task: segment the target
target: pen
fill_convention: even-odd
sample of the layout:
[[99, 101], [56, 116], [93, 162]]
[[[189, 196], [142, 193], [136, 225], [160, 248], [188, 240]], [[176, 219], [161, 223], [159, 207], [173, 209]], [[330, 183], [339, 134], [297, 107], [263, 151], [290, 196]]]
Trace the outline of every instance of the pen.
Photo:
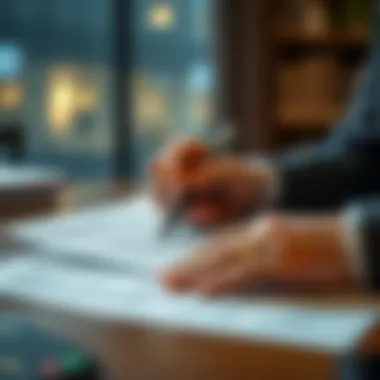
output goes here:
[[181, 218], [185, 212], [191, 205], [194, 201], [194, 196], [190, 193], [182, 195], [175, 203], [174, 201], [166, 215], [161, 233], [161, 237], [166, 237], [173, 229]]
[[[164, 221], [163, 227], [161, 231], [161, 236], [165, 237], [168, 235], [181, 219], [186, 210], [199, 198], [200, 194], [196, 194], [195, 192], [189, 191], [181, 196], [180, 198], [175, 200], [169, 208]], [[232, 131], [230, 127], [225, 127], [218, 130], [216, 134], [216, 139], [214, 135], [209, 144], [205, 143], [209, 146], [211, 151], [217, 154], [228, 147], [231, 142], [232, 138]], [[205, 142], [208, 139], [204, 139]]]

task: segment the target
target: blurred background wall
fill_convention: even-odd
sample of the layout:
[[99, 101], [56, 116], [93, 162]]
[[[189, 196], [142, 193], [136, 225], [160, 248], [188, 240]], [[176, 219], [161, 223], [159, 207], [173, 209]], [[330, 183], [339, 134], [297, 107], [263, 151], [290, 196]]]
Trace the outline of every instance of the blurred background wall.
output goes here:
[[232, 121], [237, 130], [236, 149], [247, 151], [274, 151], [321, 138], [327, 134], [343, 111], [366, 55], [371, 28], [372, 0], [84, 0], [0, 0], [0, 162], [13, 160], [60, 166], [75, 179], [142, 176], [147, 163], [163, 143], [173, 137], [203, 133], [220, 119]]

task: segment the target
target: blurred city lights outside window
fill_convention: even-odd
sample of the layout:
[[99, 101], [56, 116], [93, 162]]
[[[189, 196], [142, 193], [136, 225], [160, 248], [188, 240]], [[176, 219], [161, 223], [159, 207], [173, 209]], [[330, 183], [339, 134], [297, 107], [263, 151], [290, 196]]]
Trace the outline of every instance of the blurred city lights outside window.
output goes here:
[[173, 0], [164, 2], [155, 0], [134, 0], [134, 10], [136, 17], [133, 34], [132, 101], [132, 115], [134, 160], [139, 172], [143, 173], [153, 156], [168, 140], [184, 137], [201, 135], [214, 121], [214, 104], [215, 70], [213, 36], [213, 22], [215, 0]]
[[9, 110], [15, 110], [19, 108], [22, 102], [23, 92], [20, 84], [0, 84], [0, 109]]
[[[21, 119], [27, 134], [27, 160], [61, 166], [70, 175], [80, 178], [90, 176], [109, 178], [114, 174], [117, 159], [133, 160], [124, 167], [133, 170], [128, 175], [142, 175], [153, 156], [170, 138], [201, 134], [213, 121], [214, 85], [213, 28], [214, 0], [131, 0], [128, 4], [128, 13], [122, 15], [126, 24], [115, 24], [115, 2], [106, 0], [68, 0], [50, 3], [42, 13], [36, 11], [37, 0], [14, 0], [17, 6], [9, 7], [8, 15], [0, 14], [0, 18], [17, 20], [11, 23], [4, 22], [4, 35], [18, 35], [22, 44], [0, 40], [0, 121], [8, 117]], [[120, 83], [114, 83], [120, 69], [125, 71], [124, 97], [129, 104], [125, 104], [125, 120], [118, 120], [119, 89]], [[122, 68], [116, 58], [115, 46], [120, 46], [120, 39], [127, 39], [125, 51], [127, 64]], [[124, 148], [129, 156], [124, 158], [115, 150]], [[80, 17], [85, 8], [88, 12], [85, 17]], [[124, 125], [128, 133], [120, 133]], [[125, 35], [117, 34], [123, 28]], [[121, 144], [114, 144], [124, 138]]]
[[24, 61], [25, 59], [22, 48], [16, 43], [7, 41], [0, 41], [0, 80], [14, 80], [19, 78], [22, 74], [24, 66]]
[[107, 103], [103, 93], [101, 84], [102, 70], [79, 67], [59, 65], [51, 67], [47, 76], [46, 113], [46, 119], [48, 126], [51, 143], [59, 149], [71, 152], [75, 151], [80, 152], [92, 152], [95, 154], [109, 153], [110, 143], [109, 133], [111, 127], [109, 123], [105, 121], [105, 115]]
[[59, 63], [48, 63], [41, 69], [42, 73], [43, 89], [41, 122], [39, 135], [43, 141], [37, 141], [37, 153], [38, 159], [63, 168], [71, 178], [76, 179], [107, 180], [113, 176], [114, 150], [114, 129], [112, 119], [112, 101], [110, 79], [110, 69], [99, 66], [57, 62]]
[[0, 42], [0, 122], [16, 121], [20, 121], [21, 116], [20, 114], [24, 95], [23, 80], [24, 58], [23, 50], [17, 43], [8, 41]]
[[77, 89], [74, 75], [72, 71], [68, 70], [59, 70], [52, 72], [48, 83], [47, 108], [47, 119], [53, 133], [56, 134], [60, 134], [68, 131], [72, 124], [76, 113], [76, 103]]
[[83, 72], [64, 68], [52, 70], [48, 82], [49, 83], [47, 101], [47, 119], [53, 133], [58, 134], [68, 132], [74, 126], [76, 116], [83, 114], [93, 112], [98, 105], [98, 101], [96, 91], [92, 83], [83, 83]]
[[158, 4], [152, 5], [148, 12], [148, 24], [150, 28], [154, 30], [163, 31], [171, 29], [175, 25], [176, 19], [176, 11], [172, 5], [167, 3]]

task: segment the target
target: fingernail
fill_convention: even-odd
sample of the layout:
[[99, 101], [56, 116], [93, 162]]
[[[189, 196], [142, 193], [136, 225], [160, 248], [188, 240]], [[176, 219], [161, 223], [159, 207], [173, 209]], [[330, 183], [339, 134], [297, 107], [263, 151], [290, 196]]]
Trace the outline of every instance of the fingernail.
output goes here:
[[177, 275], [169, 273], [164, 273], [158, 278], [160, 278], [160, 282], [168, 289], [172, 291], [179, 292], [184, 292], [186, 291], [188, 287], [188, 283], [185, 278], [180, 277]]

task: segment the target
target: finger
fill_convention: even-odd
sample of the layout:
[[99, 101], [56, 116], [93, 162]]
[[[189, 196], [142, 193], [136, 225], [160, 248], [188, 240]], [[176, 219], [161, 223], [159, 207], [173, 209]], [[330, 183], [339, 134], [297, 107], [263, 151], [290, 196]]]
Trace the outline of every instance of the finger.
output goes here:
[[190, 262], [182, 263], [169, 269], [162, 274], [161, 279], [165, 287], [173, 291], [189, 291], [199, 282], [202, 277], [207, 275], [218, 270], [218, 268], [221, 264], [221, 260], [219, 258], [215, 258], [215, 260], [209, 259], [206, 260], [202, 258]]
[[187, 213], [187, 218], [194, 224], [202, 228], [212, 228], [222, 226], [227, 224], [232, 221], [236, 218], [238, 214], [233, 208], [228, 205], [216, 203], [197, 204], [190, 208]]
[[209, 151], [203, 143], [197, 140], [193, 140], [188, 142], [178, 153], [177, 157], [177, 161], [179, 169], [185, 173], [193, 172], [201, 167], [207, 160], [209, 156]]
[[195, 291], [205, 296], [210, 297], [230, 294], [242, 290], [244, 290], [249, 286], [257, 284], [264, 280], [260, 269], [259, 262], [254, 262], [251, 257], [249, 261], [243, 259], [234, 266], [225, 268], [225, 270], [210, 276], [198, 284]]
[[273, 247], [267, 244], [268, 239], [264, 229], [256, 228], [252, 231], [244, 231], [239, 233], [235, 233], [235, 237], [231, 240], [233, 245], [231, 250], [233, 251], [234, 263], [224, 268], [224, 271], [215, 272], [213, 276], [209, 276], [197, 285], [196, 291], [207, 296], [223, 295], [243, 290], [249, 286], [258, 285], [272, 279], [272, 258], [273, 254], [271, 250], [277, 248], [277, 244]]
[[210, 152], [208, 148], [201, 141], [197, 139], [187, 139], [189, 140], [177, 141], [173, 141], [170, 145], [165, 148], [164, 152], [161, 156], [164, 161], [169, 165], [171, 165], [178, 171], [186, 173], [196, 170], [200, 166], [208, 159]]
[[224, 210], [238, 201], [241, 197], [241, 192], [240, 188], [244, 188], [242, 181], [242, 177], [238, 175], [234, 176], [233, 174], [235, 170], [231, 163], [226, 164], [220, 160], [215, 160], [207, 163], [202, 166], [187, 179], [188, 181], [187, 186], [192, 188], [196, 192], [201, 195], [204, 200], [214, 204], [218, 207]]
[[190, 258], [166, 270], [161, 274], [160, 279], [164, 286], [173, 291], [187, 291], [193, 289], [195, 285], [203, 281], [206, 277], [211, 276], [229, 266], [234, 264], [234, 260], [236, 260], [231, 253], [232, 252], [226, 244], [215, 244], [215, 243], [208, 246], [201, 251]]
[[228, 219], [225, 214], [228, 214], [230, 201], [229, 197], [228, 186], [224, 186], [222, 173], [217, 169], [217, 165], [213, 164], [206, 164], [184, 182], [185, 189], [182, 191], [191, 191], [197, 195], [197, 202], [194, 202], [187, 211], [187, 217], [194, 223], [201, 226], [210, 227], [222, 223], [226, 219]]
[[169, 204], [170, 186], [170, 171], [164, 163], [160, 160], [155, 160], [157, 161], [153, 162], [150, 168], [150, 184], [152, 191], [154, 199], [161, 207], [165, 207]]
[[191, 174], [186, 177], [188, 184], [192, 186], [193, 189], [200, 193], [210, 193], [210, 189], [212, 190], [216, 188], [218, 184], [225, 184], [224, 177], [224, 171], [222, 163], [218, 160], [210, 160], [205, 162], [196, 168], [198, 169], [191, 172]]
[[187, 211], [187, 215], [188, 219], [192, 221], [196, 225], [204, 227], [211, 227], [216, 225], [221, 222], [222, 217], [223, 213], [219, 205], [211, 202], [199, 202], [193, 206]]

